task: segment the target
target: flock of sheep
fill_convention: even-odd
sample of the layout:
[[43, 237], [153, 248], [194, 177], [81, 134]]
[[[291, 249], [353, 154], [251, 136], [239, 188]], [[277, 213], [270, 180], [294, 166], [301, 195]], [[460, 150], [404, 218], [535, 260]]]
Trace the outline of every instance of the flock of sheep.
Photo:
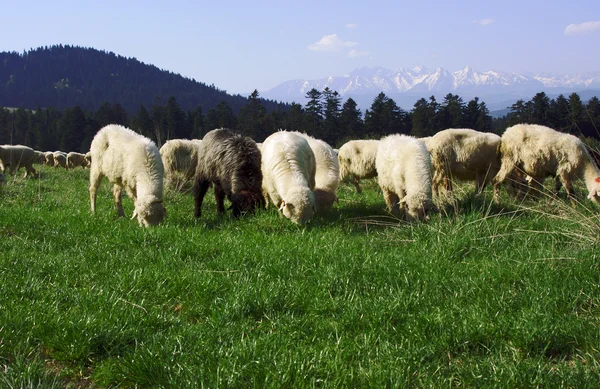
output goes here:
[[476, 194], [480, 194], [489, 182], [494, 186], [494, 198], [498, 200], [500, 185], [505, 184], [510, 195], [521, 196], [530, 189], [540, 190], [545, 177], [555, 177], [557, 190], [564, 186], [570, 198], [574, 196], [573, 181], [583, 179], [588, 189], [588, 198], [596, 202], [600, 201], [600, 172], [585, 146], [577, 137], [538, 125], [520, 124], [508, 128], [502, 136], [468, 129], [446, 129], [427, 139], [395, 134], [378, 140], [352, 140], [336, 150], [324, 142], [299, 132], [278, 131], [266, 138], [262, 144], [226, 129], [211, 130], [202, 140], [170, 140], [159, 150], [151, 140], [122, 126], [113, 124], [103, 128], [95, 135], [88, 154], [54, 152], [42, 153], [24, 146], [0, 146], [0, 159], [2, 171], [9, 166], [11, 175], [22, 166], [26, 168], [26, 175], [36, 175], [32, 163], [42, 163], [71, 168], [78, 166], [90, 167], [90, 210], [95, 211], [96, 192], [103, 176], [113, 183], [113, 195], [119, 217], [124, 215], [121, 200], [123, 188], [133, 200], [135, 208], [133, 216], [143, 226], [157, 225], [167, 215], [163, 202], [163, 182], [172, 183], [178, 173], [185, 180], [194, 180], [195, 217], [200, 217], [203, 199], [210, 186], [214, 188], [218, 214], [225, 213], [224, 198], [228, 197], [234, 217], [273, 204], [283, 216], [302, 226], [317, 213], [327, 211], [338, 201], [337, 190], [341, 179], [350, 178], [360, 194], [360, 179], [377, 177], [389, 212], [407, 221], [424, 220], [433, 208], [433, 199], [443, 189], [451, 194], [453, 180], [476, 181]]

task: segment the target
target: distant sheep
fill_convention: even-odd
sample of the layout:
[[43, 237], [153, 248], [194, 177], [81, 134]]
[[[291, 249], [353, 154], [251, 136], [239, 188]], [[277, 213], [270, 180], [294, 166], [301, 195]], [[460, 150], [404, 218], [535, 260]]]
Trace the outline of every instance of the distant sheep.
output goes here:
[[87, 162], [87, 166], [86, 167], [90, 168], [92, 161], [91, 152], [88, 151], [85, 155], [85, 158]]
[[372, 178], [377, 176], [377, 172], [375, 164], [379, 140], [354, 140], [346, 143], [340, 147], [338, 156], [340, 171], [340, 179], [343, 180], [347, 178], [351, 179], [358, 193], [362, 193], [362, 189], [359, 184], [360, 179]]
[[122, 204], [122, 189], [124, 188], [129, 196], [134, 200], [135, 209], [132, 219], [137, 216], [138, 222], [141, 226], [155, 225], [161, 222], [166, 215], [166, 210], [163, 205], [163, 177], [164, 171], [158, 148], [151, 140], [129, 129], [119, 125], [113, 124], [104, 127], [96, 134], [91, 144], [90, 151], [93, 162], [90, 171], [90, 194], [91, 210], [95, 213], [96, 193], [103, 176], [107, 177], [110, 182], [114, 184], [113, 195], [119, 217], [124, 215]]
[[76, 167], [80, 167], [84, 168], [88, 166], [88, 162], [85, 154], [83, 154], [75, 152], [70, 152], [67, 154], [66, 163], [68, 168], [72, 169]]
[[302, 133], [294, 132], [306, 138], [314, 154], [316, 163], [315, 186], [313, 192], [315, 200], [315, 211], [319, 213], [327, 211], [332, 208], [334, 203], [338, 200], [336, 193], [340, 183], [339, 174], [339, 164], [337, 155], [332, 147], [325, 142]]
[[63, 167], [68, 170], [67, 161], [67, 153], [60, 151], [56, 151], [53, 153], [54, 159], [54, 168]]
[[50, 166], [54, 166], [54, 152], [51, 152], [49, 151], [44, 153], [45, 157], [45, 165]]
[[380, 140], [376, 160], [379, 185], [383, 192], [388, 209], [391, 213], [408, 221], [421, 220], [427, 217], [429, 211], [432, 206], [432, 193], [431, 162], [430, 154], [424, 143], [413, 137], [402, 135], [392, 135]]
[[[500, 158], [499, 154], [500, 142], [500, 136], [492, 133], [479, 132], [471, 129], [447, 129], [437, 133], [431, 137], [419, 139], [426, 144], [431, 155], [432, 165], [434, 173], [433, 180], [433, 194], [437, 195], [441, 187], [445, 187], [448, 191], [452, 191], [452, 180], [469, 181], [476, 181], [476, 194], [481, 194], [485, 186], [492, 181], [500, 169]], [[498, 192], [498, 186], [494, 186], [494, 192]]]
[[45, 153], [40, 151], [34, 150], [34, 162], [32, 163], [39, 164], [45, 164]]
[[20, 145], [5, 145], [0, 147], [0, 170], [4, 173], [6, 168], [9, 167], [9, 173], [13, 175], [23, 166], [26, 170], [24, 177], [30, 175], [35, 176], [37, 173], [32, 165], [35, 161], [35, 154], [33, 149], [29, 147]]
[[267, 195], [282, 214], [297, 224], [303, 225], [312, 217], [315, 211], [315, 199], [314, 195], [316, 167], [315, 156], [307, 140], [298, 134], [285, 131], [278, 131], [266, 138], [262, 146], [262, 163], [263, 185]]
[[160, 149], [160, 154], [165, 170], [165, 179], [167, 184], [173, 187], [177, 186], [181, 176], [184, 181], [191, 181], [194, 177], [198, 161], [199, 149], [202, 142], [201, 140], [173, 139], [166, 142]]
[[194, 189], [195, 207], [195, 217], [201, 217], [201, 209], [204, 197], [211, 183], [214, 185], [214, 190], [217, 206], [217, 214], [225, 213], [224, 202], [225, 195], [231, 203], [232, 215], [237, 217], [246, 212], [251, 212], [260, 207], [264, 207], [265, 203], [262, 193], [261, 155], [256, 144], [252, 139], [233, 132], [227, 129], [215, 129], [205, 135], [199, 147]]
[[547, 127], [539, 125], [521, 124], [507, 128], [501, 138], [501, 168], [494, 181], [501, 184], [516, 171], [531, 177], [530, 183], [537, 191], [541, 190], [541, 184], [546, 177], [557, 177], [565, 188], [569, 197], [574, 197], [573, 182], [578, 179], [584, 180], [588, 190], [588, 198], [596, 202], [600, 202], [600, 171], [592, 159], [584, 144], [575, 136], [559, 132]]

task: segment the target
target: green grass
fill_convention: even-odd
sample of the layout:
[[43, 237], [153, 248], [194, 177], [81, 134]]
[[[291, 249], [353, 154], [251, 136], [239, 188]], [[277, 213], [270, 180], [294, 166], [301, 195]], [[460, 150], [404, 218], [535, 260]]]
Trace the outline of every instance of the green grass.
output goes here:
[[[599, 208], [589, 202], [573, 206], [563, 200], [545, 199], [518, 204], [505, 197], [499, 206], [492, 203], [489, 188], [484, 199], [470, 198], [471, 186], [463, 186], [456, 201], [443, 205], [428, 223], [407, 225], [388, 217], [376, 182], [365, 182], [362, 197], [349, 185], [341, 186], [338, 207], [301, 228], [278, 216], [273, 208], [238, 220], [216, 216], [213, 195], [208, 194], [201, 220], [194, 220], [192, 194], [167, 191], [165, 200], [169, 218], [157, 228], [141, 229], [134, 220], [116, 218], [109, 184], [102, 183], [96, 215], [89, 213], [88, 172], [42, 168], [41, 179], [11, 179], [0, 191], [0, 387], [61, 387], [284, 388], [321, 387], [600, 387], [600, 291]], [[134, 212], [131, 200], [123, 199], [126, 215]]]

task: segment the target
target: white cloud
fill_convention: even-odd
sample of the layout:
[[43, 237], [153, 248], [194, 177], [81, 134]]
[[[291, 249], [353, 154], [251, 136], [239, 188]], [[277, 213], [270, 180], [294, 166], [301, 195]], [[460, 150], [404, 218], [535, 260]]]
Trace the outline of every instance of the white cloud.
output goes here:
[[473, 24], [477, 24], [482, 26], [486, 26], [491, 24], [495, 22], [493, 21], [495, 20], [487, 18], [489, 19], [485, 19], [473, 20]]
[[354, 29], [358, 27], [358, 24], [350, 23], [346, 25], [346, 28], [350, 29]]
[[370, 52], [366, 51], [361, 51], [354, 49], [353, 49], [348, 52], [347, 57], [352, 58], [368, 56]]
[[566, 35], [578, 35], [600, 31], [600, 21], [591, 21], [578, 24], [570, 24], [565, 28], [564, 33]]
[[314, 51], [333, 52], [339, 52], [346, 48], [352, 47], [358, 44], [355, 42], [349, 41], [345, 41], [341, 39], [336, 34], [332, 34], [323, 36], [318, 42], [310, 44], [307, 49]]

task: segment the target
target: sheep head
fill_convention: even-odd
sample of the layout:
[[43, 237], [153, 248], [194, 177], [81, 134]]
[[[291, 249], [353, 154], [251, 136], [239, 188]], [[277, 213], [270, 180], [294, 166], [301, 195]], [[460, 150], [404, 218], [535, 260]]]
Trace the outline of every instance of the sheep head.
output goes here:
[[258, 207], [263, 209], [266, 207], [266, 203], [262, 193], [245, 190], [242, 190], [238, 193], [233, 193], [231, 197], [231, 204], [232, 214], [234, 217], [238, 217], [246, 213], [255, 211]]
[[135, 204], [135, 209], [132, 218], [133, 219], [137, 217], [139, 225], [146, 227], [159, 224], [167, 215], [166, 209], [163, 205], [162, 200], [159, 199], [153, 196], [146, 196], [146, 198], [138, 198]]
[[587, 197], [589, 199], [596, 203], [600, 203], [600, 177], [594, 178], [594, 182], [590, 191]]
[[433, 206], [431, 199], [424, 197], [419, 196], [417, 197], [412, 197], [406, 196], [400, 200], [400, 207], [404, 212], [405, 217], [406, 221], [411, 222], [416, 221], [429, 220], [429, 213]]
[[295, 187], [297, 188], [290, 189], [280, 205], [279, 210], [285, 217], [290, 219], [294, 223], [301, 225], [305, 224], [313, 215], [315, 212], [315, 201], [313, 192], [309, 188], [303, 187]]
[[334, 203], [339, 201], [335, 193], [324, 189], [316, 189], [313, 191], [315, 203], [315, 211], [318, 213], [325, 212], [331, 209]]

